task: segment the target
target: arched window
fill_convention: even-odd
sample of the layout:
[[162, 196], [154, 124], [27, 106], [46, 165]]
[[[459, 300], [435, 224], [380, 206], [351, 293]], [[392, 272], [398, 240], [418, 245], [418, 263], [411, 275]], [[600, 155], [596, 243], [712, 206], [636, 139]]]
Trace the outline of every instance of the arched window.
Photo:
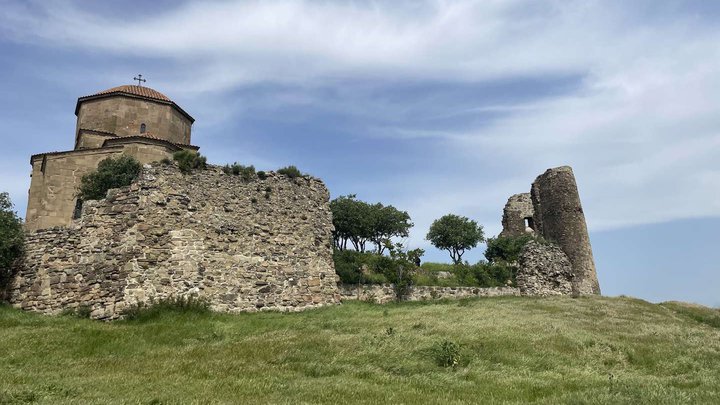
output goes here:
[[143, 122], [140, 126], [140, 132], [141, 134], [146, 132], [146, 124], [144, 123]]

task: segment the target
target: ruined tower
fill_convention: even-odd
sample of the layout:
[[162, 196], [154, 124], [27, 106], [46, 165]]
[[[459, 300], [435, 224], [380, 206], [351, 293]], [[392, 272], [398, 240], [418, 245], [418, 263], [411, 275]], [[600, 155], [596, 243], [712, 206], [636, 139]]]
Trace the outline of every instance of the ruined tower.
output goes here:
[[573, 292], [577, 294], [601, 294], [597, 276], [589, 236], [575, 178], [571, 167], [563, 166], [549, 169], [536, 178], [531, 187], [531, 193], [512, 195], [506, 205], [503, 217], [503, 230], [499, 236], [518, 236], [529, 232], [533, 232], [558, 245], [568, 258], [572, 266], [573, 274]]
[[503, 229], [499, 236], [501, 237], [512, 236], [520, 236], [528, 233], [533, 234], [535, 227], [533, 217], [534, 213], [532, 201], [530, 193], [523, 193], [521, 194], [516, 194], [510, 197], [504, 208], [502, 221]]

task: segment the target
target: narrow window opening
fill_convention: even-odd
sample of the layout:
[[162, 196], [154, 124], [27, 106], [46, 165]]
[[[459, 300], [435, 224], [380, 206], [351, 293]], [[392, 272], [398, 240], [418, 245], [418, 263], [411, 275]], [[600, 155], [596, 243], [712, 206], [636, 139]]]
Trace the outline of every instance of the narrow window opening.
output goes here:
[[140, 126], [140, 133], [142, 134], [146, 132], [146, 124], [144, 123], [143, 122]]
[[533, 218], [531, 217], [526, 217], [525, 220], [525, 227], [528, 228], [535, 230], [534, 229], [534, 225]]
[[46, 167], [47, 161], [47, 156], [45, 155], [44, 154], [40, 169], [42, 174], [43, 174], [44, 176]]
[[78, 219], [81, 217], [82, 211], [82, 207], [83, 203], [82, 199], [77, 199], [73, 213], [73, 219]]

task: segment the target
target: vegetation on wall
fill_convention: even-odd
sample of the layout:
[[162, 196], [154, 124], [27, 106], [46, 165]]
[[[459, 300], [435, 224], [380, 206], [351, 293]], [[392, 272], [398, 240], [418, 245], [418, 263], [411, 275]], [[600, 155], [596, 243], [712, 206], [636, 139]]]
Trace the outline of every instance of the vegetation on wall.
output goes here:
[[483, 227], [476, 222], [465, 217], [452, 214], [447, 214], [433, 222], [426, 237], [436, 248], [448, 251], [454, 263], [458, 264], [462, 263], [462, 255], [468, 250], [477, 246], [477, 244], [484, 241]]
[[519, 256], [523, 248], [529, 241], [533, 240], [544, 244], [549, 243], [541, 237], [530, 234], [519, 236], [512, 236], [491, 238], [487, 239], [487, 248], [484, 255], [489, 262], [494, 263], [500, 262], [511, 263], [517, 263], [519, 259]]
[[109, 189], [123, 187], [130, 185], [140, 174], [142, 167], [140, 163], [132, 157], [127, 155], [123, 155], [117, 158], [107, 158], [100, 162], [96, 170], [87, 174], [82, 177], [79, 189], [78, 197], [83, 200], [96, 200], [105, 198], [106, 194]]
[[181, 150], [173, 154], [173, 159], [177, 162], [180, 169], [182, 173], [187, 174], [191, 172], [196, 169], [205, 169], [207, 165], [207, 161], [206, 157], [201, 155], [200, 153], [187, 150]]
[[231, 165], [226, 165], [221, 168], [225, 174], [232, 175], [240, 176], [244, 181], [250, 181], [255, 177], [256, 173], [254, 165], [245, 166], [236, 162]]
[[302, 177], [303, 175], [297, 167], [293, 165], [291, 165], [278, 169], [277, 172], [279, 174], [284, 175], [292, 179], [299, 177]]
[[13, 205], [7, 192], [2, 192], [0, 195], [0, 291], [6, 286], [11, 276], [11, 267], [15, 260], [21, 255], [23, 250], [24, 234], [22, 226], [22, 221], [13, 209]]

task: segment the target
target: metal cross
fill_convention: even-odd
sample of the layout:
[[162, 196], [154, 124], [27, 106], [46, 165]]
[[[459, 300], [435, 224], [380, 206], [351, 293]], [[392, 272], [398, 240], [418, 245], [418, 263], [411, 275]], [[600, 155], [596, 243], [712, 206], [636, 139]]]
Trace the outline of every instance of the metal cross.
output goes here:
[[142, 74], [138, 74], [138, 77], [135, 77], [132, 79], [138, 81], [138, 86], [142, 86], [141, 82], [147, 82], [145, 81], [147, 80], [142, 78]]

